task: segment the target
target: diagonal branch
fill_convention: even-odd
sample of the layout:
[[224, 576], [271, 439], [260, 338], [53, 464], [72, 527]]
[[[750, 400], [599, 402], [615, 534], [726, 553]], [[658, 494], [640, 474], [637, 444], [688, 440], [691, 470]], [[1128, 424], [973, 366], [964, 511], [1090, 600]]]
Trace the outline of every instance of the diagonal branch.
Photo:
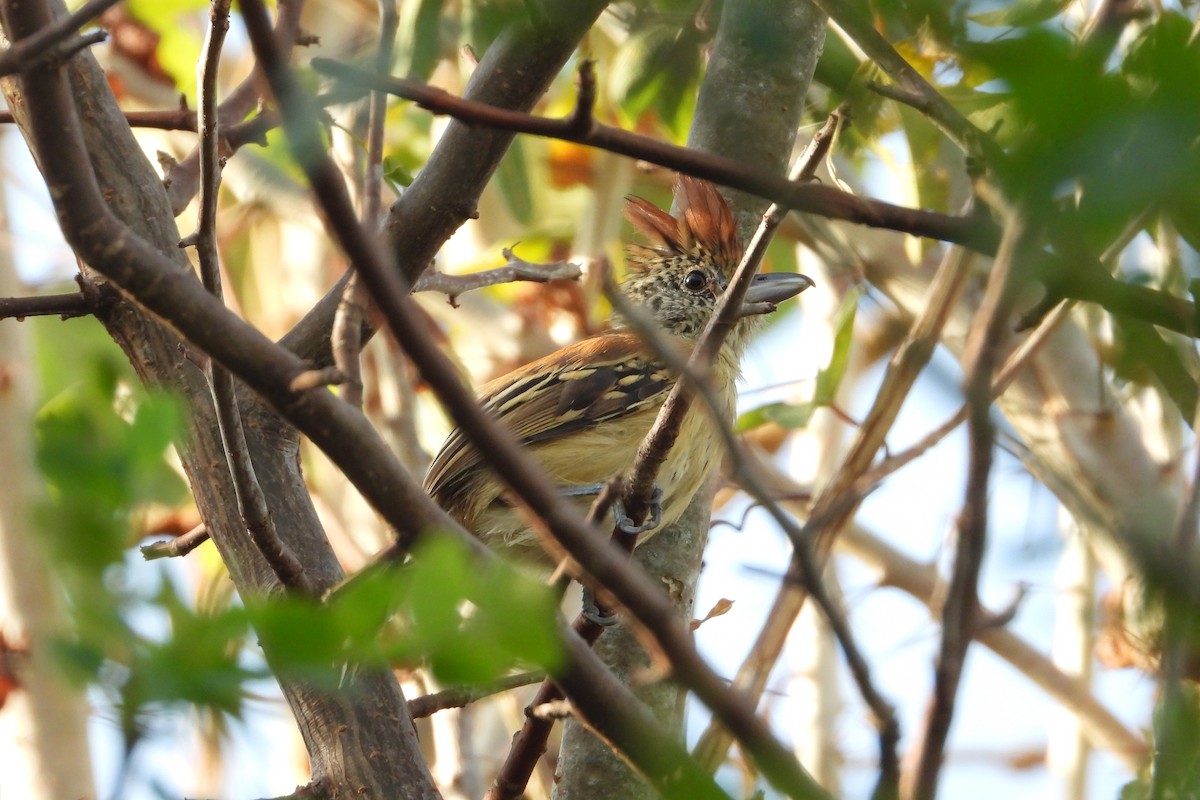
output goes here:
[[390, 329], [447, 408], [453, 420], [533, 513], [543, 519], [559, 545], [587, 569], [591, 588], [610, 590], [650, 632], [670, 658], [681, 680], [730, 727], [773, 784], [800, 797], [820, 797], [825, 795], [739, 694], [731, 691], [701, 658], [688, 632], [676, 620], [670, 603], [659, 589], [630, 567], [624, 558], [600, 539], [577, 511], [561, 498], [555, 487], [517, 443], [514, 436], [482, 411], [446, 357], [417, 324], [405, 282], [358, 224], [341, 177], [325, 152], [306, 99], [275, 50], [261, 0], [243, 0], [243, 12], [252, 43], [279, 102], [290, 141], [339, 243], [364, 280]]
[[[72, 13], [43, 28], [34, 34], [12, 45], [0, 53], [0, 76], [10, 75], [39, 66], [45, 58], [51, 57], [86, 25], [98, 17], [106, 10], [116, 4], [120, 0], [89, 0]], [[100, 40], [104, 39], [102, 31]]]

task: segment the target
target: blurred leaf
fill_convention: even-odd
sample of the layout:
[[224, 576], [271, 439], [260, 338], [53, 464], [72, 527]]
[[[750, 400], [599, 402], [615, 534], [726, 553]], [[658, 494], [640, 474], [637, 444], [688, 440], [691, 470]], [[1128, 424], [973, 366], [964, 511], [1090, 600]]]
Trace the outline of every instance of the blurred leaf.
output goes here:
[[532, 191], [530, 165], [526, 154], [528, 146], [523, 138], [517, 138], [512, 143], [507, 153], [500, 163], [493, 182], [500, 194], [505, 206], [515, 219], [523, 225], [530, 225], [533, 221], [534, 204]]
[[1068, 4], [1067, 0], [1015, 0], [1015, 1], [994, 11], [982, 12], [969, 15], [969, 19], [977, 24], [987, 27], [1028, 27], [1048, 21], [1059, 14]]
[[969, 51], [1006, 83], [1012, 99], [1012, 119], [1017, 135], [1004, 181], [1011, 195], [1031, 201], [1036, 213], [1048, 212], [1056, 198], [1077, 194], [1079, 217], [1075, 224], [1090, 248], [1103, 248], [1143, 209], [1195, 192], [1200, 170], [1194, 144], [1200, 125], [1200, 51], [1190, 39], [1190, 24], [1179, 15], [1166, 12], [1144, 29], [1118, 72], [1105, 71], [1067, 36], [1044, 30], [1030, 30], [1019, 36], [971, 46]]
[[213, 615], [199, 615], [184, 605], [168, 584], [160, 594], [159, 603], [169, 614], [172, 633], [161, 642], [150, 643], [141, 651], [131, 668], [129, 680], [122, 689], [124, 701], [140, 706], [152, 703], [169, 703], [184, 702], [238, 716], [240, 715], [244, 684], [247, 680], [266, 676], [263, 672], [244, 669], [238, 662], [239, 642], [247, 633], [246, 615], [242, 609], [234, 607]]
[[736, 433], [742, 433], [751, 430], [769, 422], [773, 422], [789, 430], [800, 429], [806, 426], [813, 412], [820, 406], [813, 401], [797, 404], [779, 402], [768, 404], [744, 413], [739, 416], [735, 428]]
[[292, 597], [247, 603], [251, 619], [262, 641], [270, 641], [274, 668], [311, 679], [337, 677], [336, 664], [383, 668], [389, 663], [428, 664], [438, 679], [458, 683], [479, 683], [492, 680], [519, 664], [532, 664], [551, 669], [561, 658], [556, 626], [558, 602], [548, 588], [499, 563], [483, 565], [461, 545], [440, 536], [418, 548], [411, 563], [398, 568], [373, 570], [356, 577], [327, 605]]
[[37, 462], [53, 496], [37, 510], [37, 518], [54, 553], [64, 562], [97, 571], [122, 559], [128, 534], [128, 516], [136, 504], [148, 502], [176, 503], [184, 497], [185, 486], [163, 455], [183, 423], [178, 403], [164, 396], [134, 391], [133, 400], [137, 405], [132, 422], [127, 422], [114, 410], [119, 370], [106, 357], [88, 363], [91, 374], [46, 403], [36, 418]]
[[831, 405], [834, 400], [848, 364], [852, 344], [855, 316], [862, 290], [858, 287], [854, 287], [846, 293], [833, 320], [835, 334], [833, 350], [829, 364], [818, 373], [812, 403], [819, 405]]
[[388, 154], [383, 157], [382, 164], [382, 179], [387, 182], [395, 193], [399, 194], [403, 187], [408, 187], [413, 182], [413, 174], [403, 162], [401, 158], [394, 154]]
[[190, 14], [197, 19], [204, 19], [198, 12], [209, 7], [209, 0], [128, 0], [126, 5], [130, 13], [159, 36], [159, 42], [155, 52], [157, 61], [162, 70], [173, 79], [177, 88], [193, 100], [196, 96], [196, 72], [202, 48], [203, 38], [201, 25], [190, 29], [180, 19]]
[[1155, 713], [1155, 740], [1153, 777], [1150, 784], [1152, 796], [1172, 800], [1183, 800], [1200, 796], [1200, 692], [1195, 685], [1187, 681], [1179, 681], [1175, 693], [1163, 696], [1174, 702], [1160, 702]]
[[636, 126], [646, 113], [654, 112], [676, 139], [684, 138], [695, 100], [695, 86], [699, 78], [702, 63], [700, 47], [707, 37], [691, 26], [680, 27], [662, 23], [653, 23], [633, 33], [620, 51], [612, 67], [608, 82], [611, 94], [618, 104], [625, 126]]
[[441, 35], [445, 0], [416, 0], [415, 2], [401, 3], [399, 9], [397, 51], [399, 73], [425, 81], [429, 78], [442, 55]]

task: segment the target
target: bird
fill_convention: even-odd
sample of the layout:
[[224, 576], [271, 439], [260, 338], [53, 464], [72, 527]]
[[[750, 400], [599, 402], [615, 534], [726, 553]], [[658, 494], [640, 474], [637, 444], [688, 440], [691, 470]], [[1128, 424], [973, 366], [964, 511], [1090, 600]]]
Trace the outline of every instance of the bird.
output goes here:
[[[631, 468], [637, 451], [679, 375], [617, 314], [611, 329], [557, 350], [486, 384], [478, 395], [483, 408], [511, 430], [564, 494], [586, 511], [605, 482]], [[648, 242], [627, 246], [627, 276], [619, 288], [625, 298], [655, 324], [684, 358], [694, 349], [745, 251], [730, 208], [712, 183], [681, 175], [674, 186], [679, 216], [673, 216], [640, 197], [626, 197], [625, 217]], [[453, 430], [429, 466], [423, 487], [451, 516], [493, 548], [524, 562], [553, 563], [519, 507], [512, 501], [503, 482], [459, 429]], [[677, 441], [659, 472], [656, 523], [640, 542], [677, 520], [720, 462], [723, 445], [708, 411], [695, 403], [683, 419]], [[812, 279], [794, 272], [758, 274], [742, 302], [747, 313], [738, 320], [716, 357], [708, 374], [725, 424], [733, 422], [741, 357], [762, 312], [814, 285]]]

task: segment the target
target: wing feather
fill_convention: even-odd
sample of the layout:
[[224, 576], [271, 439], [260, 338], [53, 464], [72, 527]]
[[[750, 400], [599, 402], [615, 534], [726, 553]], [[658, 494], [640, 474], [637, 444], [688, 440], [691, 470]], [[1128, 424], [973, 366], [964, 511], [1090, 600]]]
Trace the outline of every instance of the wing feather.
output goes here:
[[[676, 378], [663, 364], [650, 357], [637, 335], [629, 332], [612, 332], [576, 343], [487, 384], [481, 392], [482, 407], [510, 428], [524, 445], [543, 442], [661, 404]], [[464, 480], [475, 472], [482, 459], [457, 427], [450, 435], [428, 470], [424, 486], [434, 497], [456, 492]]]

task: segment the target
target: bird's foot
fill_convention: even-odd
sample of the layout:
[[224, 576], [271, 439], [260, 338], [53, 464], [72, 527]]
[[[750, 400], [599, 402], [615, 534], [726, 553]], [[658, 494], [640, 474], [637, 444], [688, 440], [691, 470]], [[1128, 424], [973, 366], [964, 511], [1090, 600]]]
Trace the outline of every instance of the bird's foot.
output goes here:
[[616, 614], [609, 610], [601, 608], [597, 602], [594, 594], [589, 588], [584, 587], [581, 613], [583, 617], [594, 624], [605, 628], [613, 626], [618, 620]]
[[662, 517], [662, 502], [664, 494], [660, 486], [655, 485], [648, 504], [648, 511], [646, 519], [640, 524], [635, 524], [626, 512], [623, 502], [619, 498], [613, 501], [612, 507], [616, 526], [625, 534], [635, 536], [655, 528], [660, 524]]

